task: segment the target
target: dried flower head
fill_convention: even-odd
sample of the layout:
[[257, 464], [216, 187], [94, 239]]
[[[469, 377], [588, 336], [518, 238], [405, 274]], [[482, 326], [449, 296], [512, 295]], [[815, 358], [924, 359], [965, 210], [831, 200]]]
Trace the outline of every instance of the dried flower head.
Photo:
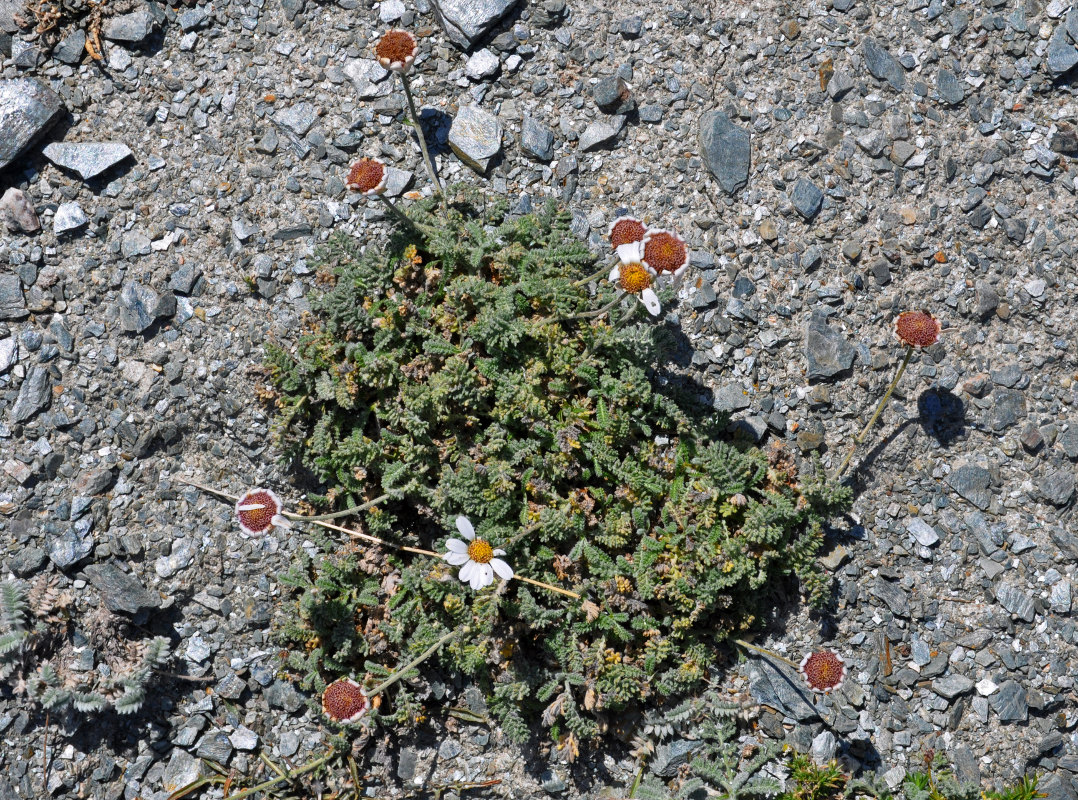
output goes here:
[[381, 66], [387, 69], [401, 73], [406, 73], [410, 68], [418, 53], [418, 41], [412, 33], [401, 29], [393, 29], [384, 34], [378, 42], [375, 48], [376, 57]]
[[387, 177], [388, 173], [385, 163], [375, 158], [362, 158], [351, 166], [347, 179], [346, 184], [349, 189], [360, 192], [366, 196], [372, 196], [379, 195], [385, 192], [387, 185]]
[[844, 660], [831, 650], [822, 650], [806, 654], [800, 664], [799, 670], [812, 690], [828, 693], [839, 687], [844, 681], [846, 674], [846, 668]]
[[258, 488], [249, 490], [237, 501], [236, 512], [242, 530], [251, 535], [265, 533], [273, 526], [284, 527], [291, 527], [290, 523], [283, 515], [281, 501], [275, 493], [267, 489]]
[[689, 264], [689, 251], [683, 239], [677, 233], [667, 230], [656, 229], [648, 231], [643, 238], [643, 261], [658, 274], [666, 273], [671, 274], [675, 277], [680, 277]]
[[900, 342], [910, 347], [921, 348], [929, 347], [937, 342], [941, 331], [941, 324], [932, 314], [926, 311], [907, 311], [899, 314], [894, 323], [894, 333]]
[[322, 700], [323, 711], [333, 721], [342, 724], [351, 724], [360, 720], [371, 708], [372, 702], [358, 682], [348, 678], [342, 678], [328, 685], [323, 693]]
[[612, 247], [616, 250], [619, 246], [643, 240], [647, 227], [638, 219], [627, 216], [620, 216], [611, 223], [608, 233]]

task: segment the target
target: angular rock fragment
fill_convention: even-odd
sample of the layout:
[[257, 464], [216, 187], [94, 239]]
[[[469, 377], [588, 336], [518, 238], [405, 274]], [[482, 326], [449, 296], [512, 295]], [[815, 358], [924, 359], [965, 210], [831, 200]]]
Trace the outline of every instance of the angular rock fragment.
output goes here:
[[132, 151], [127, 145], [117, 142], [74, 142], [70, 143], [58, 142], [47, 145], [42, 152], [56, 166], [74, 171], [84, 180], [89, 180], [99, 175], [132, 155]]
[[0, 170], [4, 169], [25, 151], [27, 147], [48, 129], [62, 112], [63, 105], [59, 96], [43, 82], [35, 78], [0, 79], [0, 152]]
[[716, 110], [704, 114], [700, 119], [699, 144], [702, 157], [723, 190], [729, 194], [734, 194], [747, 185], [751, 163], [750, 138], [748, 132], [732, 123], [724, 112]]
[[481, 174], [485, 173], [493, 159], [500, 154], [502, 146], [502, 125], [496, 117], [473, 105], [460, 108], [451, 126], [448, 139], [449, 145], [458, 158], [474, 170]]
[[474, 45], [516, 5], [517, 0], [432, 0], [437, 19], [452, 42], [464, 50]]

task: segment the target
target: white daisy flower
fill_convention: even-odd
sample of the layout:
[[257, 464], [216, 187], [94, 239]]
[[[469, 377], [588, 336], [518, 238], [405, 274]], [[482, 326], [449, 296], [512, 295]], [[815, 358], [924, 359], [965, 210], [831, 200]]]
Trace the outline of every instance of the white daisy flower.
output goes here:
[[494, 549], [487, 541], [476, 538], [473, 526], [465, 516], [457, 516], [456, 527], [460, 533], [468, 542], [455, 538], [448, 539], [446, 543], [447, 552], [442, 556], [449, 564], [461, 567], [458, 576], [462, 582], [469, 583], [472, 589], [477, 591], [493, 583], [495, 573], [504, 580], [512, 579], [515, 573], [506, 562], [495, 556], [507, 555], [503, 549]]
[[642, 242], [630, 242], [617, 247], [617, 254], [620, 263], [610, 271], [609, 280], [627, 292], [637, 295], [652, 316], [658, 316], [662, 310], [657, 294], [652, 288], [653, 281], [656, 274], [654, 270], [642, 262], [644, 246]]

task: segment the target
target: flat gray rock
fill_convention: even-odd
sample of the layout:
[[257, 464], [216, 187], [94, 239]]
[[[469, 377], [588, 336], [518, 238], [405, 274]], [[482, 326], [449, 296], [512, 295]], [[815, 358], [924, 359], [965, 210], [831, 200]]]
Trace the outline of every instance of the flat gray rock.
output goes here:
[[467, 49], [474, 45], [504, 17], [516, 4], [517, 0], [431, 0], [438, 20], [450, 40], [463, 49]]
[[580, 150], [585, 152], [595, 149], [612, 140], [621, 132], [625, 125], [627, 117], [623, 115], [616, 115], [608, 118], [594, 121], [589, 124], [579, 139], [578, 146]]
[[49, 557], [58, 568], [65, 569], [74, 565], [91, 554], [93, 547], [93, 537], [87, 534], [82, 536], [75, 529], [69, 529], [64, 533], [49, 540], [47, 545]]
[[733, 124], [724, 112], [716, 110], [708, 112], [701, 117], [699, 132], [699, 145], [702, 157], [723, 190], [729, 194], [735, 194], [747, 184], [751, 165], [750, 137], [747, 131]]
[[282, 127], [290, 131], [298, 137], [303, 137], [314, 125], [318, 117], [317, 108], [311, 103], [307, 101], [302, 101], [279, 111], [273, 117], [273, 121]]
[[868, 71], [877, 79], [889, 83], [896, 91], [900, 91], [904, 88], [905, 74], [902, 67], [889, 51], [872, 38], [866, 38], [862, 44], [862, 51]]
[[0, 276], [0, 320], [10, 320], [21, 319], [27, 316], [29, 312], [26, 307], [20, 279], [16, 274], [9, 272], [2, 272]]
[[161, 600], [158, 594], [149, 590], [134, 576], [119, 569], [114, 563], [90, 564], [83, 570], [109, 610], [115, 612], [122, 612], [134, 615], [142, 611], [148, 611], [159, 607]]
[[813, 318], [806, 326], [805, 353], [807, 364], [807, 377], [811, 380], [818, 380], [832, 378], [851, 368], [857, 349], [846, 340], [842, 334], [828, 326], [825, 320]]
[[922, 546], [929, 547], [935, 544], [939, 541], [939, 537], [934, 528], [919, 517], [911, 520], [907, 523], [907, 530], [916, 541]]
[[6, 373], [18, 360], [19, 353], [18, 340], [13, 336], [9, 336], [0, 340], [0, 374]]
[[450, 128], [448, 143], [459, 159], [480, 174], [485, 173], [493, 159], [501, 153], [503, 128], [499, 120], [494, 116], [473, 105], [461, 107]]
[[394, 88], [394, 82], [385, 80], [390, 73], [375, 60], [362, 58], [349, 60], [343, 67], [343, 71], [353, 85], [359, 99], [366, 100], [388, 96]]
[[909, 599], [907, 593], [897, 584], [884, 580], [877, 580], [871, 588], [871, 593], [886, 604], [893, 614], [900, 617], [908, 617], [910, 613]]
[[1008, 680], [1003, 683], [995, 694], [989, 700], [989, 704], [995, 711], [1001, 722], [1025, 722], [1028, 718], [1027, 690], [1014, 680]]
[[39, 230], [41, 225], [33, 205], [25, 193], [11, 186], [0, 199], [0, 219], [10, 232], [34, 233]]
[[85, 31], [79, 28], [66, 37], [57, 44], [52, 53], [53, 57], [63, 63], [74, 66], [80, 62], [85, 51], [86, 36]]
[[129, 281], [123, 286], [120, 296], [120, 309], [119, 320], [123, 330], [136, 333], [140, 333], [147, 329], [157, 318], [170, 316], [175, 313], [176, 303], [175, 297], [170, 292], [160, 295], [149, 287], [134, 281]]
[[53, 224], [54, 233], [58, 236], [79, 230], [88, 224], [89, 220], [82, 208], [77, 202], [68, 202], [60, 205], [54, 215]]
[[478, 81], [492, 76], [497, 73], [500, 67], [500, 59], [488, 49], [483, 48], [470, 56], [465, 65], [465, 73], [470, 79]]
[[947, 477], [947, 482], [955, 492], [981, 510], [987, 510], [991, 501], [991, 492], [989, 491], [990, 475], [987, 469], [975, 464], [964, 464], [951, 472]]
[[553, 158], [554, 150], [554, 134], [550, 128], [537, 121], [531, 116], [525, 115], [522, 125], [520, 140], [521, 149], [529, 156], [545, 163]]
[[157, 26], [157, 18], [150, 8], [146, 7], [108, 19], [103, 27], [103, 36], [110, 41], [134, 44], [140, 44], [150, 35]]
[[34, 365], [30, 369], [26, 377], [21, 384], [17, 398], [11, 410], [11, 415], [14, 422], [19, 423], [27, 421], [49, 405], [51, 398], [52, 383], [47, 368], [42, 365]]
[[942, 100], [951, 105], [957, 105], [963, 101], [965, 97], [965, 92], [961, 83], [956, 76], [951, 70], [944, 68], [940, 68], [937, 74], [937, 90]]
[[974, 687], [974, 682], [969, 678], [964, 675], [952, 673], [936, 679], [932, 680], [931, 687], [933, 691], [948, 700], [952, 700], [963, 694], [968, 692]]
[[56, 166], [74, 171], [84, 180], [91, 179], [131, 156], [132, 152], [127, 145], [117, 142], [88, 142], [84, 143], [51, 143], [44, 148], [42, 152]]
[[1027, 593], [1012, 584], [1001, 582], [996, 589], [996, 598], [1000, 605], [1010, 613], [1015, 615], [1026, 622], [1033, 622], [1035, 615], [1035, 608], [1032, 600]]
[[717, 411], [726, 412], [732, 412], [749, 407], [750, 399], [742, 387], [737, 383], [725, 385], [714, 392], [713, 406]]
[[1075, 492], [1076, 477], [1072, 471], [1064, 469], [1065, 470], [1049, 470], [1039, 483], [1038, 488], [1040, 494], [1043, 499], [1055, 506], [1064, 506], [1070, 501]]
[[26, 150], [29, 145], [48, 130], [63, 110], [63, 104], [59, 96], [43, 82], [35, 78], [0, 79], [0, 171], [6, 167]]
[[807, 221], [811, 221], [819, 212], [822, 206], [823, 194], [812, 182], [804, 178], [800, 178], [795, 184], [790, 194], [791, 201], [800, 216]]
[[783, 670], [764, 658], [753, 658], [748, 661], [746, 668], [750, 693], [757, 703], [770, 706], [800, 722], [818, 719], [818, 713], [811, 701], [799, 675], [791, 670]]
[[1049, 73], [1054, 77], [1058, 77], [1069, 71], [1078, 64], [1078, 49], [1068, 40], [1064, 25], [1058, 25], [1049, 42], [1046, 54], [1046, 63]]

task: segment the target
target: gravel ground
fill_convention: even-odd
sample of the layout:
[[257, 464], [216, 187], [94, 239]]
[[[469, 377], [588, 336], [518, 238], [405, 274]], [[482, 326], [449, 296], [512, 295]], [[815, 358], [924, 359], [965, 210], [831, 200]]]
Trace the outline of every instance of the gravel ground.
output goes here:
[[[177, 481], [184, 475], [235, 493], [254, 484], [273, 486], [291, 502], [301, 499], [267, 443], [269, 423], [254, 393], [265, 340], [294, 338], [308, 305], [314, 248], [335, 229], [377, 242], [387, 229], [382, 210], [345, 192], [346, 165], [357, 155], [380, 155], [394, 166], [392, 193], [427, 190], [418, 151], [399, 123], [404, 101], [370, 54], [379, 32], [398, 24], [421, 36], [415, 88], [444, 179], [474, 181], [525, 209], [551, 195], [572, 207], [577, 229], [601, 251], [607, 223], [625, 211], [682, 231], [694, 249], [695, 272], [667, 317], [694, 341], [693, 365], [744, 436], [782, 442], [835, 468], [902, 359], [889, 328], [898, 311], [925, 306], [945, 323], [941, 343], [916, 355], [868, 446], [854, 461], [855, 510], [833, 530], [826, 562], [835, 575], [836, 607], [821, 619], [791, 606], [765, 641], [793, 658], [823, 642], [845, 654], [853, 669], [847, 688], [819, 704], [824, 722], [758, 659], [722, 677], [730, 692], [760, 702], [755, 731], [899, 780], [930, 748], [947, 752], [963, 778], [991, 784], [1035, 769], [1052, 798], [1074, 798], [1078, 782], [1077, 632], [1071, 616], [1078, 527], [1073, 514], [1078, 437], [1074, 244], [1078, 13], [1061, 0], [875, 3], [852, 0], [605, 4], [595, 0], [441, 1], [442, 21], [429, 0], [229, 2], [171, 7], [130, 3], [104, 11], [102, 62], [88, 57], [79, 21], [38, 36], [18, 27], [21, 5], [0, 0], [0, 184], [12, 231], [0, 234], [0, 571], [70, 591], [76, 621], [123, 590], [148, 589], [134, 628], [173, 637], [176, 671], [204, 682], [162, 678], [135, 717], [72, 715], [50, 721], [6, 688], [0, 696], [0, 797], [42, 797], [42, 741], [49, 732], [49, 796], [162, 799], [195, 776], [202, 757], [246, 773], [262, 753], [298, 764], [322, 752], [326, 733], [302, 696], [278, 677], [270, 623], [283, 590], [276, 578], [310, 542], [286, 531], [248, 539], [235, 526], [229, 506]], [[494, 796], [612, 797], [633, 778], [634, 761], [618, 742], [566, 766], [561, 752], [510, 747], [497, 730], [439, 719], [418, 734], [371, 742], [366, 761], [377, 797], [458, 780], [501, 779]], [[654, 767], [675, 766], [685, 742], [671, 741]], [[482, 698], [445, 676], [450, 695], [481, 706]], [[117, 564], [128, 579], [101, 579], [100, 564]], [[484, 33], [469, 24], [504, 10]]]

